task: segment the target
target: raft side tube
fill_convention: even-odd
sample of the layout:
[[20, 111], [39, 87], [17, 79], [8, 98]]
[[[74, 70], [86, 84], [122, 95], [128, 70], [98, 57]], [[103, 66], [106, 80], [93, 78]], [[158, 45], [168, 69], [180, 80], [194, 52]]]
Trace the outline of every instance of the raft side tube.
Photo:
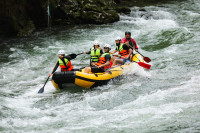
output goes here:
[[55, 72], [53, 75], [52, 80], [57, 84], [71, 83], [75, 83], [75, 79], [76, 71], [67, 71], [65, 72]]

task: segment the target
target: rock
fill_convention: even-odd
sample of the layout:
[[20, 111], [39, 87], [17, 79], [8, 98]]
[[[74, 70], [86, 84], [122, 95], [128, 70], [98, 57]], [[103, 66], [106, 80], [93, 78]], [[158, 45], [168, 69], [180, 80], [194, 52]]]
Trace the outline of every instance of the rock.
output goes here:
[[118, 14], [115, 14], [117, 13], [111, 11], [103, 12], [87, 11], [83, 11], [82, 16], [83, 22], [89, 24], [87, 23], [92, 24], [98, 24], [111, 23], [119, 20], [119, 18]]
[[[80, 24], [103, 24], [115, 22], [119, 20], [119, 13], [129, 14], [131, 10], [128, 8], [131, 6], [144, 6], [150, 4], [158, 4], [158, 1], [154, 0], [147, 1], [145, 0], [19, 0], [0, 0], [0, 34], [23, 36], [29, 36], [36, 29], [43, 27], [47, 27], [48, 23], [47, 8], [48, 4], [50, 8], [50, 20], [49, 22], [52, 26], [57, 25]], [[153, 16], [141, 15], [148, 19]], [[142, 8], [141, 11], [146, 12]], [[162, 2], [168, 0], [161, 0]]]
[[16, 35], [19, 37], [25, 37], [29, 36], [33, 33], [35, 29], [35, 25], [34, 25], [33, 21], [28, 21], [24, 28], [19, 30], [18, 34]]
[[131, 8], [118, 6], [114, 8], [117, 13], [119, 13], [130, 14], [131, 10], [129, 9]]
[[[75, 1], [68, 1], [68, 3], [64, 2], [65, 1], [60, 1], [60, 5], [59, 12], [56, 12], [60, 14], [65, 14], [64, 17], [61, 18], [62, 19], [65, 21], [67, 21], [71, 24], [100, 24], [111, 23], [119, 20], [119, 17], [117, 13], [112, 9], [114, 8], [109, 8], [109, 6], [115, 5], [117, 4], [112, 1], [114, 0], [109, 1], [105, 0], [81, 0]], [[52, 21], [59, 19], [61, 19], [59, 18], [57, 18]], [[56, 15], [54, 16], [58, 16], [60, 15]]]

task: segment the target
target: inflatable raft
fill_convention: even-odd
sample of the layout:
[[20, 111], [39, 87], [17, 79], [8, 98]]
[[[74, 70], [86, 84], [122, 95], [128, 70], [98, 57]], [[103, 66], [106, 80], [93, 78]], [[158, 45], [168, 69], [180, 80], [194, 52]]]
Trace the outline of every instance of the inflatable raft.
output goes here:
[[118, 65], [109, 69], [102, 73], [84, 73], [84, 69], [83, 69], [79, 71], [58, 72], [55, 72], [53, 75], [52, 79], [52, 83], [56, 89], [62, 89], [70, 85], [70, 84], [74, 84], [85, 88], [90, 88], [107, 84], [109, 81], [110, 80], [115, 78], [118, 77], [123, 74], [124, 70], [128, 69], [126, 68], [131, 66], [129, 65], [133, 63], [137, 64], [137, 62], [144, 62], [143, 57], [139, 54], [135, 54], [133, 57], [133, 62], [128, 64], [118, 66]]

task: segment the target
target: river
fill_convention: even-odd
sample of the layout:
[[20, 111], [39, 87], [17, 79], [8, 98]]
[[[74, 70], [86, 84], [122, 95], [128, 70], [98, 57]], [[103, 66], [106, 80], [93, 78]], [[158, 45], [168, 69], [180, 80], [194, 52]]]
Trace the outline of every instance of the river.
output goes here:
[[[50, 133], [55, 132], [64, 133], [68, 132], [79, 133], [97, 132], [102, 133], [104, 132], [149, 133], [161, 132], [194, 133], [200, 132], [200, 58], [199, 54], [200, 46], [200, 0], [189, 0], [180, 2], [173, 2], [166, 4], [160, 4], [156, 6], [145, 6], [146, 13], [138, 7], [132, 7], [130, 15], [120, 15], [120, 21], [112, 24], [100, 25], [81, 25], [52, 28], [38, 31], [31, 37], [27, 38], [21, 38], [1, 39], [0, 50], [0, 120], [0, 132], [19, 132]], [[114, 38], [118, 36], [124, 37], [124, 31], [131, 31], [133, 37], [136, 41], [142, 54], [151, 58], [151, 69], [130, 74], [126, 74], [121, 78], [110, 82], [106, 85], [88, 90], [77, 87], [70, 87], [58, 92], [49, 81], [46, 86], [43, 94], [37, 94], [38, 90], [42, 87], [49, 74], [52, 70], [57, 60], [57, 54], [58, 50], [62, 49], [66, 50], [67, 54], [75, 53], [77, 54], [92, 47], [92, 42], [96, 39], [102, 42], [101, 48], [106, 43], [111, 44], [114, 50]], [[79, 55], [76, 59], [72, 60], [72, 64], [77, 68], [88, 65], [90, 56], [86, 55]]]

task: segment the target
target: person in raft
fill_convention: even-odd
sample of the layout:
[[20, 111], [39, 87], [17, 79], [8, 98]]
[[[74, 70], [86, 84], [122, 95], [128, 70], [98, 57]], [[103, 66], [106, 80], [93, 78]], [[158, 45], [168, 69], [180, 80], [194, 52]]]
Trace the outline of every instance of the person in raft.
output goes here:
[[131, 62], [130, 59], [132, 56], [133, 50], [128, 46], [124, 43], [125, 44], [121, 43], [121, 39], [122, 38], [118, 37], [115, 39], [116, 45], [116, 50], [114, 52], [115, 54], [118, 50], [119, 56], [118, 54], [118, 58], [114, 57], [112, 57], [112, 61], [113, 61], [112, 67], [116, 65], [117, 64], [125, 64], [126, 61]]
[[104, 71], [110, 67], [111, 54], [108, 52], [111, 50], [111, 46], [109, 44], [105, 44], [104, 47], [104, 52], [100, 57], [97, 63], [92, 63], [91, 65], [93, 66], [89, 67], [86, 67], [85, 69], [85, 73], [94, 72], [92, 73], [104, 72], [106, 72]]
[[125, 38], [122, 38], [121, 43], [124, 43], [130, 47], [131, 47], [132, 51], [134, 49], [137, 53], [138, 51], [138, 47], [135, 40], [132, 38], [131, 37], [131, 32], [127, 31], [125, 33]]
[[[72, 71], [73, 67], [70, 60], [71, 60], [71, 57], [69, 56], [65, 56], [65, 51], [63, 50], [59, 50], [58, 53], [59, 60], [57, 62], [52, 72], [53, 74], [57, 69], [59, 65], [60, 67], [62, 72], [65, 71]], [[50, 77], [52, 74], [49, 74]]]
[[[116, 48], [114, 52], [110, 52], [112, 55], [111, 62], [115, 62], [113, 61], [118, 58], [119, 56], [119, 59], [121, 55], [119, 53], [119, 47], [121, 43], [121, 37], [117, 37], [115, 38]], [[117, 52], [118, 52], [118, 53], [117, 54]]]
[[85, 52], [87, 51], [82, 52], [85, 54], [90, 54], [91, 56], [90, 63], [90, 67], [92, 63], [97, 63], [99, 59], [99, 58], [103, 53], [102, 48], [101, 50], [100, 45], [98, 41], [96, 40], [95, 39], [93, 47], [89, 50], [91, 51]]

